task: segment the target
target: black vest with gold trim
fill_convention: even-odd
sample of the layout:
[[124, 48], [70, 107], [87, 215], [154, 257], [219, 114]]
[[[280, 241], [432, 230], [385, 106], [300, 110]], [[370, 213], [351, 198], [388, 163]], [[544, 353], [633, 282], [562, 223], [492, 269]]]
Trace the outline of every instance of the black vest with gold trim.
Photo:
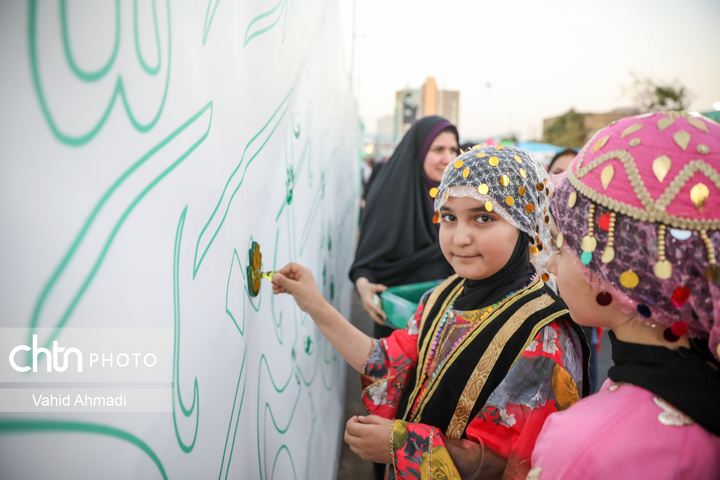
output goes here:
[[426, 366], [433, 341], [442, 323], [443, 318], [462, 288], [464, 279], [455, 275], [450, 277], [434, 290], [425, 304], [418, 339], [418, 361], [416, 370], [410, 377], [397, 412], [397, 418], [412, 422], [428, 424], [440, 429], [448, 439], [466, 438], [466, 429], [471, 420], [475, 417], [524, 351], [543, 327], [558, 319], [566, 320], [582, 341], [584, 363], [583, 374], [583, 396], [588, 395], [587, 364], [589, 350], [581, 328], [571, 320], [564, 304], [544, 282], [538, 277], [526, 287], [511, 295], [498, 304], [486, 319], [480, 322], [453, 348], [437, 371], [435, 377], [427, 380]]

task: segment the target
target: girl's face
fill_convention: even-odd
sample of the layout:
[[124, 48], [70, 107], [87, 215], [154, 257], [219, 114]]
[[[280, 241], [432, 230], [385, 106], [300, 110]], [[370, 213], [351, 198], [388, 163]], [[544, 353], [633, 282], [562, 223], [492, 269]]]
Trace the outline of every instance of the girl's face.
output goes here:
[[446, 166], [457, 157], [459, 148], [457, 140], [454, 134], [450, 132], [442, 132], [434, 139], [423, 162], [423, 169], [428, 178], [436, 182], [440, 182]]
[[[576, 323], [586, 326], [599, 326], [611, 328], [615, 327], [615, 319], [627, 317], [614, 303], [606, 306], [599, 305], [595, 299], [601, 290], [589, 284], [584, 275], [577, 267], [570, 253], [556, 246], [546, 266], [547, 270], [555, 276], [559, 294], [568, 307], [571, 317]], [[557, 229], [553, 221], [552, 228], [553, 237], [557, 238]]]
[[474, 280], [484, 279], [497, 272], [506, 265], [512, 255], [519, 235], [519, 230], [494, 212], [488, 212], [480, 201], [469, 197], [450, 197], [440, 210], [440, 225], [439, 240], [442, 252], [457, 274], [462, 277]]

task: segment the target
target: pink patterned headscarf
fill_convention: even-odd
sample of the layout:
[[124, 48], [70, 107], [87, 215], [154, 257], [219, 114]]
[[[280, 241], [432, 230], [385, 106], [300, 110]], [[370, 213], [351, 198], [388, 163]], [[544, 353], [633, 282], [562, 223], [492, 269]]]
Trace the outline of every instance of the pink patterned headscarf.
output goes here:
[[589, 280], [612, 295], [613, 301], [648, 324], [666, 327], [681, 322], [687, 325], [689, 336], [708, 337], [711, 352], [720, 360], [720, 271], [717, 261], [720, 250], [720, 125], [709, 119], [680, 112], [663, 112], [624, 118], [599, 131], [584, 147], [558, 182], [551, 209], [561, 234], [558, 239], [564, 249], [575, 255]]

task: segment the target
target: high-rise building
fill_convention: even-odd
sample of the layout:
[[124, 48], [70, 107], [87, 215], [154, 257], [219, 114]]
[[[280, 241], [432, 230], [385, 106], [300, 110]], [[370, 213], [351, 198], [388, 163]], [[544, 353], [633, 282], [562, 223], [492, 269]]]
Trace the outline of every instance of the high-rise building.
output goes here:
[[414, 121], [425, 116], [438, 115], [447, 118], [453, 125], [458, 125], [459, 113], [459, 91], [439, 90], [434, 77], [427, 77], [426, 81], [419, 90], [407, 88], [396, 92], [395, 121], [396, 140], [399, 140], [407, 131]]

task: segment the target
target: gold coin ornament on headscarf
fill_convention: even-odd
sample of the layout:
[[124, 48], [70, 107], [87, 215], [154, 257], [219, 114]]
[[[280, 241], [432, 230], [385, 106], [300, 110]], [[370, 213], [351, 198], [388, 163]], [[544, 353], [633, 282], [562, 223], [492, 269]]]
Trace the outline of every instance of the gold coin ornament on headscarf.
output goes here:
[[523, 163], [522, 162], [521, 158], [517, 155], [514, 155], [514, 160], [519, 164]]
[[689, 133], [683, 130], [679, 130], [673, 134], [673, 138], [675, 142], [678, 146], [684, 150], [686, 150], [689, 143], [691, 139], [691, 137]]
[[509, 183], [509, 177], [506, 175], [502, 175], [499, 181], [502, 186], [507, 186]]
[[483, 195], [484, 195], [488, 194], [489, 190], [489, 189], [488, 185], [484, 184], [482, 184], [478, 186], [478, 192]]
[[525, 207], [526, 212], [531, 214], [535, 211], [535, 207], [534, 204], [530, 203], [527, 203]]
[[454, 167], [457, 169], [461, 168], [464, 164], [463, 160], [459, 159], [454, 162]]
[[629, 126], [624, 130], [623, 131], [621, 135], [621, 138], [623, 138], [642, 129], [643, 125], [640, 123], [636, 123]]
[[521, 167], [519, 171], [522, 178], [526, 178], [527, 176], [526, 171], [522, 168]]
[[601, 174], [601, 181], [604, 188], [607, 189], [614, 176], [615, 171], [613, 165], [607, 165], [603, 170]]
[[514, 198], [511, 196], [507, 196], [506, 198], [506, 202], [508, 206], [512, 206], [514, 203]]
[[562, 232], [559, 232], [557, 236], [556, 242], [556, 246], [561, 249], [564, 243], [564, 237]]
[[688, 123], [702, 131], [706, 133], [709, 133], [707, 126], [700, 118], [694, 117], [692, 117], [688, 119]]
[[603, 148], [605, 144], [606, 144], [610, 137], [609, 136], [605, 136], [597, 140], [597, 141], [594, 145], [592, 151], [594, 153]]
[[519, 195], [524, 196], [526, 192], [526, 187], [523, 185], [521, 185], [518, 190]]
[[707, 186], [703, 183], [699, 183], [692, 187], [690, 192], [690, 196], [691, 200], [699, 212], [702, 212], [703, 207], [709, 196], [709, 190]]
[[497, 156], [493, 156], [489, 158], [488, 163], [492, 166], [497, 166], [499, 162], [499, 160]]
[[620, 284], [624, 287], [630, 289], [635, 288], [639, 283], [639, 278], [637, 274], [631, 270], [623, 272], [620, 276]]
[[658, 181], [662, 183], [667, 175], [672, 165], [671, 159], [665, 155], [661, 155], [654, 160], [652, 164], [652, 170], [654, 174]]
[[491, 212], [493, 211], [493, 206], [491, 202], [490, 201], [486, 201], [485, 203], [485, 207], [486, 211]]
[[432, 197], [430, 198], [434, 198], [436, 197], [438, 193], [438, 189], [434, 187], [430, 189], [429, 194]]
[[465, 168], [462, 174], [463, 178], [467, 178], [469, 176], [470, 172], [469, 168]]
[[573, 190], [570, 194], [568, 198], [568, 205], [571, 209], [572, 208], [575, 206], [577, 199], [577, 195], [576, 191]]
[[499, 145], [495, 145], [494, 148], [496, 150], [501, 150], [505, 147], [501, 144], [497, 144]]
[[[486, 157], [486, 153], [482, 152], [480, 152], [476, 154], [477, 159], [478, 158], [482, 158]], [[477, 148], [477, 146], [475, 147], [473, 147], [473, 149]]]
[[668, 117], [660, 119], [657, 123], [658, 129], [660, 131], [666, 130], [665, 129], [674, 124], [675, 120], [675, 119], [671, 117]]

